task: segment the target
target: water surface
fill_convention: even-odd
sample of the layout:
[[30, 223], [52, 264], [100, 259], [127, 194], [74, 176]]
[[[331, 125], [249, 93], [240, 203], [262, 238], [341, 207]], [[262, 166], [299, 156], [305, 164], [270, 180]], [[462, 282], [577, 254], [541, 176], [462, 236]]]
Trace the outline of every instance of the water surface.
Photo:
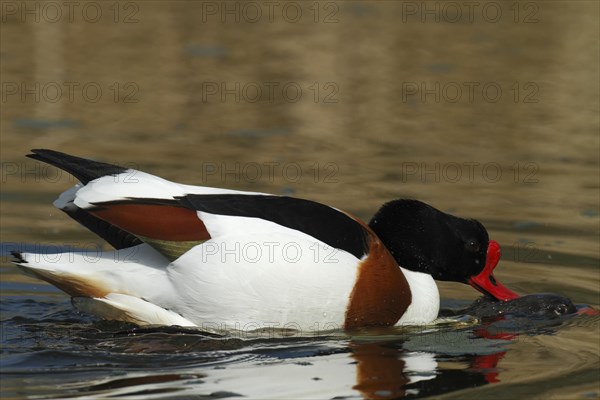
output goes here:
[[[600, 398], [600, 318], [586, 314], [550, 320], [518, 318], [482, 322], [463, 315], [433, 327], [297, 335], [268, 332], [220, 337], [192, 331], [136, 330], [133, 326], [100, 320], [74, 311], [67, 297], [49, 285], [24, 276], [9, 261], [8, 252], [15, 248], [53, 253], [59, 249], [100, 249], [108, 246], [51, 206], [52, 199], [76, 181], [64, 174], [23, 157], [29, 149], [46, 147], [134, 167], [180, 182], [292, 195], [324, 202], [368, 219], [382, 202], [401, 197], [417, 198], [448, 212], [481, 220], [504, 251], [496, 276], [508, 287], [520, 293], [558, 292], [578, 303], [600, 307], [600, 241], [598, 3], [589, 1], [480, 2], [470, 19], [463, 3], [459, 20], [443, 2], [290, 2], [284, 17], [282, 4], [270, 20], [266, 3], [257, 2], [263, 13], [257, 20], [240, 2], [136, 2], [96, 3], [103, 13], [96, 22], [90, 9], [56, 21], [48, 8], [36, 18], [20, 12], [23, 3], [35, 11], [37, 2], [10, 2], [17, 10], [3, 8], [0, 58], [4, 93], [0, 112], [2, 191], [0, 195], [2, 398], [48, 397], [201, 398], [391, 398], [438, 396], [452, 398]], [[441, 283], [442, 306], [449, 311], [466, 307], [479, 294], [465, 285]], [[291, 11], [302, 10], [297, 22]]]

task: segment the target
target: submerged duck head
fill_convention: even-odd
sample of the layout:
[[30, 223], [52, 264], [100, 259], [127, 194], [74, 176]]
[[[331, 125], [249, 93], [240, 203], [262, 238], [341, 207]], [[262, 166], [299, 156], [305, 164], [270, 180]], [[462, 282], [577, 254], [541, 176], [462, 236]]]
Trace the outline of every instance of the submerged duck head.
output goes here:
[[547, 293], [538, 293], [523, 296], [507, 302], [490, 301], [490, 299], [484, 296], [478, 299], [467, 308], [462, 313], [471, 315], [482, 318], [489, 317], [496, 317], [506, 315], [521, 316], [530, 318], [535, 317], [550, 319], [577, 313], [577, 308], [570, 299], [559, 294]]

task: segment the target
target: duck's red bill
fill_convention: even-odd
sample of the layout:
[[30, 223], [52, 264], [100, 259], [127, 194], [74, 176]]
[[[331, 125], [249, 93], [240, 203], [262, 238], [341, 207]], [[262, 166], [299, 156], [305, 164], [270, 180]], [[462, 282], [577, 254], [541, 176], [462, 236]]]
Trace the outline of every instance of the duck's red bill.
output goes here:
[[585, 306], [580, 308], [579, 308], [576, 313], [576, 314], [581, 315], [585, 315], [594, 316], [600, 314], [600, 312], [597, 310], [589, 306]]
[[499, 262], [500, 256], [500, 246], [496, 241], [490, 240], [487, 251], [486, 264], [482, 272], [479, 274], [470, 278], [467, 282], [476, 289], [485, 294], [488, 294], [501, 301], [508, 301], [519, 297], [519, 295], [513, 292], [501, 284], [493, 275], [493, 271]]

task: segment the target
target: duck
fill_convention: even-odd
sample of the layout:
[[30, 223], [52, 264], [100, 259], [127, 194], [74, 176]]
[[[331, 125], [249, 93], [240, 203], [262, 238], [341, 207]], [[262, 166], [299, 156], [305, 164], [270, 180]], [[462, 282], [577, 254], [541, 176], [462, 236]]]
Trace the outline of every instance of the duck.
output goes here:
[[500, 245], [488, 237], [486, 229], [479, 221], [450, 215], [418, 200], [399, 199], [386, 202], [367, 224], [349, 213], [315, 201], [280, 195], [180, 184], [134, 169], [83, 158], [48, 149], [34, 149], [26, 157], [58, 167], [80, 181], [60, 195], [53, 205], [110, 244], [115, 250], [93, 252], [82, 250], [49, 255], [13, 251], [14, 263], [26, 273], [51, 284], [68, 294], [77, 309], [106, 319], [123, 321], [142, 326], [150, 325], [195, 327], [207, 331], [243, 331], [273, 328], [306, 332], [358, 329], [372, 327], [429, 324], [438, 317], [440, 298], [435, 280], [465, 283], [503, 302], [519, 297], [494, 278], [493, 271], [500, 259]]

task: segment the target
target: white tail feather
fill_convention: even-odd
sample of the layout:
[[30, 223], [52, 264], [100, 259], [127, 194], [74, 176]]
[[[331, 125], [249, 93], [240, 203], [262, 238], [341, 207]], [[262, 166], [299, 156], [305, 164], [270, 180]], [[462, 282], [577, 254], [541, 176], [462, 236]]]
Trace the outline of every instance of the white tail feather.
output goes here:
[[99, 316], [105, 319], [130, 322], [140, 325], [173, 325], [195, 327], [196, 325], [178, 314], [136, 297], [117, 293], [111, 293], [102, 298], [75, 297], [72, 302], [79, 310]]

